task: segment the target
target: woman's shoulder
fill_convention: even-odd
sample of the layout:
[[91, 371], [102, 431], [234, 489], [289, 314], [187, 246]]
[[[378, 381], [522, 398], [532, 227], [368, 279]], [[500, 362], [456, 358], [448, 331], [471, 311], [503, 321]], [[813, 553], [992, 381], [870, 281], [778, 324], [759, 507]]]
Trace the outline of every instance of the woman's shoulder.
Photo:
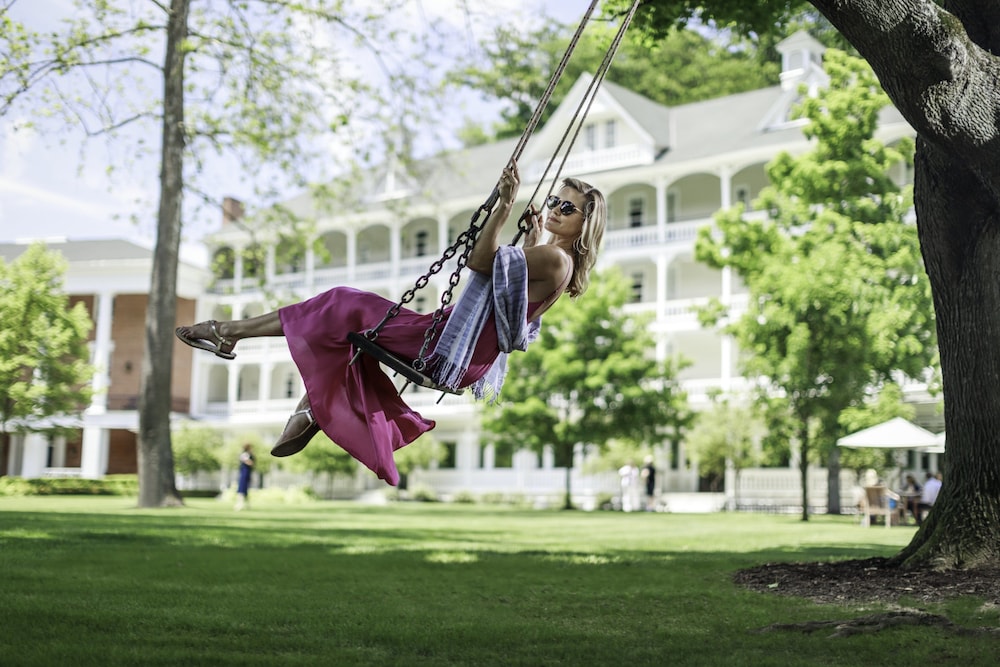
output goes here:
[[566, 252], [554, 245], [547, 244], [524, 249], [525, 254], [532, 279], [552, 278], [558, 280], [562, 278], [572, 267], [572, 260]]

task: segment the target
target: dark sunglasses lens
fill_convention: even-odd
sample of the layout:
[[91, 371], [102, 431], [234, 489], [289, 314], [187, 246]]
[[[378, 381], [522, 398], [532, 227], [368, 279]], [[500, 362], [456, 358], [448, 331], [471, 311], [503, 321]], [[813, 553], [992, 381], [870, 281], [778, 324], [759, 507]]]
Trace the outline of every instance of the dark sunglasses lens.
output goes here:
[[551, 209], [555, 209], [558, 208], [561, 214], [567, 216], [579, 209], [571, 202], [562, 200], [555, 196], [549, 196], [546, 201], [546, 205]]

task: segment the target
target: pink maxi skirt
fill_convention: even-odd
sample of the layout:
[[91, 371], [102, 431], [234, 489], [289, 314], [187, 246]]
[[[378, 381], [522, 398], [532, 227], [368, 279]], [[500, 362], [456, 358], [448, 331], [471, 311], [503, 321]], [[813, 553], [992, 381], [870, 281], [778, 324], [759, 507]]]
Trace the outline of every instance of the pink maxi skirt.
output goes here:
[[[424, 418], [405, 403], [377, 360], [363, 353], [352, 366], [353, 349], [346, 337], [349, 332], [363, 332], [379, 323], [393, 303], [378, 295], [347, 287], [337, 287], [300, 303], [281, 308], [279, 315], [291, 355], [303, 379], [315, 419], [329, 438], [391, 485], [398, 485], [399, 476], [392, 453], [435, 427], [435, 422]], [[433, 313], [422, 314], [403, 309], [380, 330], [377, 341], [379, 346], [410, 362], [420, 353], [425, 331], [433, 319]], [[470, 366], [460, 384], [466, 387], [485, 375], [499, 353], [495, 323], [490, 317], [477, 344]], [[438, 329], [439, 334], [451, 311], [449, 307]]]

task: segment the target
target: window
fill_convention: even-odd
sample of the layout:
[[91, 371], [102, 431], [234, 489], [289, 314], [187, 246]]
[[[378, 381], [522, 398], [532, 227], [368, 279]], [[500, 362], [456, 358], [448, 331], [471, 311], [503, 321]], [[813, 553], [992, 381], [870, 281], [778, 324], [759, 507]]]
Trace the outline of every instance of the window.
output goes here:
[[419, 313], [426, 313], [426, 305], [427, 299], [423, 296], [416, 296], [414, 303], [414, 310]]
[[628, 214], [629, 226], [634, 228], [643, 226], [644, 200], [640, 197], [629, 198], [628, 209]]
[[420, 257], [427, 255], [428, 232], [425, 230], [417, 232], [415, 236], [415, 256]]
[[585, 144], [588, 150], [593, 151], [597, 149], [596, 140], [596, 128], [593, 124], [589, 124], [584, 127], [584, 136]]
[[643, 275], [640, 271], [632, 274], [631, 278], [632, 282], [631, 287], [631, 293], [632, 303], [641, 303], [643, 299]]
[[294, 398], [296, 385], [294, 376], [291, 372], [286, 376], [285, 389], [285, 398]]
[[610, 120], [605, 123], [605, 147], [610, 148], [616, 146], [616, 124], [615, 120]]

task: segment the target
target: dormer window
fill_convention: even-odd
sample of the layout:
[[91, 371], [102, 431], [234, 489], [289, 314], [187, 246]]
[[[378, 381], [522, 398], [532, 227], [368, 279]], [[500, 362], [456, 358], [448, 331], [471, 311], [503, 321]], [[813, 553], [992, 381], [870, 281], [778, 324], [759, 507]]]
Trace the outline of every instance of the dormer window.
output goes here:
[[605, 123], [605, 148], [613, 148], [616, 144], [616, 124], [615, 120], [610, 120]]
[[589, 151], [594, 151], [597, 147], [597, 143], [596, 128], [594, 124], [589, 124], [584, 127], [584, 137], [585, 145]]

